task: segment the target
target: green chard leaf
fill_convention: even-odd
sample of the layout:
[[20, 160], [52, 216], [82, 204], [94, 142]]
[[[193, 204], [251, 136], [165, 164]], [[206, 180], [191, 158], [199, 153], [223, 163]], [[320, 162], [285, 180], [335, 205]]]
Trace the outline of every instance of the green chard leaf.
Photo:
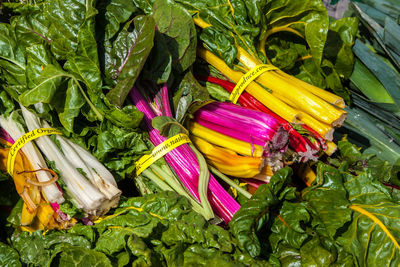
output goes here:
[[[321, 62], [324, 48], [328, 32], [329, 22], [326, 9], [321, 1], [312, 0], [302, 1], [289, 0], [287, 1], [274, 1], [269, 5], [267, 6], [265, 14], [266, 18], [265, 25], [262, 25], [267, 29], [280, 29], [290, 28], [295, 30], [302, 35], [310, 48], [310, 53], [312, 56], [313, 60], [318, 67]], [[292, 37], [296, 37], [294, 33], [288, 32]]]
[[399, 247], [400, 237], [399, 225], [400, 208], [399, 204], [392, 199], [388, 189], [379, 182], [373, 178], [369, 171], [356, 177], [349, 175], [345, 178], [345, 186], [348, 193], [348, 198], [351, 202], [349, 208], [353, 211], [351, 224], [349, 225], [348, 229], [342, 236], [338, 238], [339, 243], [350, 253], [355, 257], [361, 266], [371, 266], [398, 265], [399, 261], [400, 245]]
[[[122, 106], [130, 90], [138, 77], [153, 46], [153, 42], [155, 33], [155, 22], [153, 18], [149, 16], [137, 16], [131, 21], [127, 23], [114, 42], [111, 54], [113, 59], [117, 82], [116, 86], [106, 94], [110, 102], [120, 107]], [[130, 28], [134, 23], [134, 30], [130, 32]]]
[[59, 67], [51, 64], [48, 64], [43, 70], [32, 88], [19, 96], [19, 101], [22, 105], [27, 106], [41, 102], [44, 103], [50, 103], [54, 96], [57, 90], [59, 89], [63, 79], [63, 77], [69, 75]]
[[275, 173], [269, 184], [262, 184], [253, 195], [246, 203], [242, 205], [241, 209], [235, 213], [229, 224], [231, 233], [235, 236], [238, 241], [238, 247], [251, 255], [249, 256], [256, 257], [261, 253], [261, 247], [259, 239], [257, 236], [257, 232], [265, 222], [270, 215], [270, 212], [280, 204], [279, 195], [284, 191], [292, 173], [291, 168], [284, 168]]
[[[69, 0], [63, 1], [58, 0], [54, 1], [44, 1], [43, 12], [50, 25], [47, 35], [51, 42], [51, 50], [57, 59], [66, 59], [71, 55], [73, 55], [78, 48], [79, 44], [79, 31], [84, 25], [86, 21], [93, 19], [97, 12], [97, 11], [94, 7], [94, 0], [88, 0], [83, 1], [73, 0]], [[54, 12], [55, 9], [59, 12]]]
[[0, 265], [6, 267], [18, 267], [22, 266], [20, 260], [19, 261], [19, 256], [16, 250], [15, 250], [11, 247], [1, 242], [0, 243]]
[[76, 246], [82, 249], [87, 248], [85, 249], [90, 249], [90, 242], [85, 238], [81, 236], [62, 232], [55, 231], [48, 233], [44, 236], [42, 231], [36, 231], [32, 233], [26, 232], [15, 232], [11, 239], [12, 244], [15, 249], [20, 253], [21, 261], [27, 264], [31, 264], [37, 266], [45, 266], [51, 262], [51, 255], [55, 252], [66, 243], [71, 245]]
[[178, 72], [182, 72], [189, 68], [194, 62], [196, 58], [196, 49], [197, 43], [196, 30], [191, 15], [183, 8], [179, 5], [175, 4], [175, 2], [171, 0], [155, 0], [153, 7], [153, 15], [158, 31], [163, 34], [169, 51], [170, 51], [172, 58], [172, 65]]
[[347, 198], [347, 192], [343, 184], [343, 177], [337, 169], [327, 165], [319, 164], [317, 170], [316, 185], [306, 189], [301, 193], [303, 197], [312, 208], [315, 214], [321, 222], [323, 226], [326, 230], [329, 237], [334, 238], [341, 227], [351, 220], [352, 211], [347, 208], [351, 204]]
[[[23, 47], [19, 46], [18, 41], [15, 35], [15, 28], [11, 25], [1, 23], [0, 26], [0, 66], [1, 80], [6, 79], [9, 86], [17, 86], [13, 87], [18, 93], [22, 93], [26, 82], [25, 79], [25, 72], [26, 66], [25, 59], [25, 55]], [[15, 97], [15, 93], [9, 92], [11, 96]]]
[[58, 266], [63, 267], [75, 266], [78, 267], [90, 266], [103, 267], [111, 267], [112, 265], [110, 260], [105, 254], [83, 247], [77, 247], [67, 243], [63, 243], [62, 245], [58, 247], [58, 254], [54, 255], [52, 261], [58, 263]]
[[183, 76], [177, 79], [175, 88], [177, 88], [174, 93], [173, 100], [176, 120], [181, 123], [185, 116], [187, 110], [192, 103], [196, 101], [207, 100], [209, 99], [209, 95], [206, 89], [200, 85], [194, 77], [192, 72], [188, 71], [183, 74]]

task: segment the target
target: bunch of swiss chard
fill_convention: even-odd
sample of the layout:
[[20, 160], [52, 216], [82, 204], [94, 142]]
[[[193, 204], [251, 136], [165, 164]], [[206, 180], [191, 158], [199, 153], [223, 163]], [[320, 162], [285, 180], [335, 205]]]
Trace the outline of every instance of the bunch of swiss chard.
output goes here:
[[[211, 77], [199, 78], [220, 85], [229, 92], [233, 89], [229, 82], [238, 83], [240, 78], [258, 64], [266, 64], [278, 67], [262, 74], [245, 88], [246, 92], [238, 98], [240, 104], [250, 108], [272, 114], [283, 124], [286, 130], [292, 132], [289, 138], [291, 149], [300, 154], [303, 161], [316, 158], [320, 149], [331, 155], [336, 148], [332, 141], [334, 129], [342, 124], [347, 114], [341, 109], [350, 101], [349, 92], [341, 83], [350, 76], [354, 62], [354, 58], [351, 48], [354, 43], [358, 22], [357, 18], [347, 18], [330, 23], [326, 10], [320, 1], [308, 1], [300, 3], [296, 1], [268, 1], [261, 4], [242, 1], [175, 1], [189, 11], [199, 31], [199, 38], [203, 47], [198, 47], [198, 55], [218, 71], [217, 77], [225, 76], [222, 81], [216, 79], [214, 70], [210, 70]], [[220, 99], [226, 99], [225, 94], [211, 85], [211, 94]], [[322, 88], [333, 91], [336, 95], [320, 89]], [[305, 128], [295, 124], [304, 124]], [[295, 123], [294, 127], [289, 123]]]

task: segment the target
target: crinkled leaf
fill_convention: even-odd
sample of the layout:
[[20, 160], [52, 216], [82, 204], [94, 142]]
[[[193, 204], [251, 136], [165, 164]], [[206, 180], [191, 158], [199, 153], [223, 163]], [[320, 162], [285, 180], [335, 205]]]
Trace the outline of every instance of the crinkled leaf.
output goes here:
[[59, 247], [59, 255], [57, 255], [57, 260], [58, 266], [63, 267], [75, 266], [78, 267], [90, 266], [101, 267], [111, 267], [112, 265], [110, 261], [105, 254], [83, 247], [78, 247], [68, 244], [64, 244]]
[[212, 248], [206, 248], [199, 245], [193, 245], [184, 251], [184, 260], [183, 265], [186, 266], [243, 266], [242, 264], [232, 261], [229, 255], [224, 254], [220, 251], [216, 249]]
[[[126, 105], [121, 109], [118, 108], [110, 104], [109, 107], [110, 110], [105, 114], [106, 118], [107, 118], [113, 122], [113, 124], [117, 125], [117, 126], [129, 129], [133, 129], [138, 127], [141, 121], [142, 121], [143, 115], [144, 114], [139, 111], [138, 111], [136, 107], [132, 105]], [[108, 103], [108, 99], [104, 99], [104, 102]]]
[[212, 52], [219, 57], [225, 61], [229, 66], [233, 66], [233, 63], [236, 57], [237, 52], [237, 48], [233, 45], [235, 41], [232, 36], [226, 34], [222, 34], [218, 31], [211, 27], [203, 30], [200, 35], [200, 40], [204, 42], [205, 46]]
[[[125, 99], [140, 73], [153, 46], [153, 42], [155, 31], [155, 22], [153, 18], [149, 16], [137, 16], [132, 21], [127, 23], [123, 30], [119, 34], [113, 45], [113, 49], [112, 54], [117, 76], [117, 83], [115, 87], [107, 93], [107, 97], [110, 101], [112, 103], [120, 107], [124, 104]], [[129, 29], [133, 21], [135, 29], [131, 32]]]
[[22, 16], [16, 16], [12, 18], [11, 23], [13, 25], [15, 25], [15, 30], [19, 45], [22, 47], [27, 47], [38, 44], [45, 44], [50, 45], [51, 41], [48, 37], [48, 33], [50, 25], [50, 23], [43, 11], [43, 5], [36, 5], [27, 12], [22, 12]]
[[335, 256], [322, 246], [321, 247], [320, 241], [318, 236], [315, 236], [303, 246], [300, 249], [301, 261], [301, 265], [304, 266], [319, 266], [321, 267], [326, 266], [330, 266], [333, 264], [335, 260]]
[[303, 204], [299, 203], [292, 203], [285, 201], [283, 204], [279, 215], [275, 216], [273, 226], [272, 224], [271, 229], [272, 233], [269, 238], [273, 251], [277, 249], [279, 243], [284, 242], [294, 248], [299, 249], [302, 245], [304, 241], [308, 238], [308, 235], [301, 225], [309, 223], [311, 218], [307, 210]]
[[118, 254], [117, 253], [116, 259], [117, 257], [117, 265], [118, 267], [122, 267], [128, 265], [129, 261], [130, 261], [130, 257], [129, 252], [123, 251], [125, 252], [122, 252]]
[[143, 134], [127, 129], [115, 126], [109, 122], [104, 124], [105, 128], [90, 140], [90, 144], [94, 146], [93, 154], [111, 170], [117, 173], [123, 178], [134, 170], [135, 166], [134, 162], [142, 155], [148, 153], [151, 146], [146, 142], [146, 139]]
[[126, 245], [126, 241], [128, 237], [132, 235], [132, 230], [128, 229], [118, 228], [110, 228], [101, 233], [101, 234], [98, 240], [97, 239], [95, 250], [99, 251], [106, 254], [107, 255], [111, 255], [118, 252], [123, 251]]
[[[323, 59], [321, 66], [322, 69], [324, 74], [326, 83], [326, 87], [330, 89], [337, 95], [341, 97], [348, 103], [350, 103], [350, 93], [347, 88], [343, 86], [340, 76], [344, 76], [338, 72], [336, 68], [331, 61], [327, 60], [328, 59]], [[348, 57], [352, 58], [353, 57], [348, 55]], [[350, 66], [353, 67], [352, 63]], [[350, 71], [350, 73], [352, 69], [351, 67]], [[353, 62], [354, 64], [354, 59]]]
[[223, 252], [231, 252], [233, 248], [232, 244], [233, 242], [229, 233], [229, 232], [220, 227], [215, 225], [211, 225], [207, 224], [203, 217], [199, 214], [194, 213], [182, 217], [182, 220], [177, 221], [172, 223], [167, 230], [163, 232], [161, 240], [167, 245], [170, 246], [181, 243], [190, 244], [201, 244], [206, 247], [211, 248], [215, 248]]
[[354, 44], [355, 40], [355, 36], [357, 32], [358, 28], [358, 19], [353, 17], [349, 17], [348, 18], [344, 18], [335, 21], [330, 24], [328, 33], [327, 40], [324, 50], [324, 56], [332, 62], [334, 63], [335, 69], [342, 76], [347, 79], [349, 78], [352, 72], [354, 63], [354, 56], [351, 49]]
[[345, 249], [355, 257], [360, 265], [373, 266], [386, 266], [390, 265], [395, 266], [399, 264], [400, 240], [400, 223], [398, 219], [400, 215], [400, 205], [391, 198], [389, 190], [372, 177], [371, 173], [367, 172], [356, 177], [348, 175], [346, 177], [344, 185], [348, 193], [348, 199], [352, 202], [349, 208], [353, 211], [352, 220], [347, 230], [338, 240]]
[[[51, 42], [51, 48], [52, 52], [56, 57], [58, 59], [67, 59], [67, 57], [73, 55], [78, 48], [79, 31], [85, 22], [93, 18], [97, 11], [94, 7], [94, 0], [88, 0], [80, 1], [78, 0], [57, 0], [53, 1], [44, 1], [43, 11], [47, 20], [49, 21], [50, 25], [47, 35]], [[53, 11], [57, 10], [57, 12]]]
[[322, 164], [318, 164], [317, 171], [316, 185], [313, 186], [304, 190], [302, 194], [305, 201], [307, 201], [309, 206], [315, 211], [315, 215], [320, 220], [327, 232], [328, 236], [334, 238], [339, 229], [346, 223], [351, 220], [352, 213], [348, 208], [350, 203], [347, 197], [347, 192], [343, 184], [343, 178], [338, 170], [330, 166]]
[[261, 224], [264, 220], [260, 218], [270, 215], [268, 212], [280, 203], [278, 197], [281, 191], [285, 188], [292, 173], [291, 168], [283, 168], [274, 174], [269, 184], [262, 184], [253, 195], [234, 215], [229, 224], [231, 233], [237, 238], [239, 248], [247, 252], [253, 257], [255, 257], [259, 255], [261, 251], [261, 247], [259, 239], [256, 232], [261, 226], [258, 221], [261, 220]]
[[24, 48], [20, 46], [17, 39], [15, 35], [14, 28], [7, 24], [2, 23], [0, 26], [0, 71], [2, 77], [1, 80], [6, 79], [9, 85], [13, 85], [22, 86], [22, 88], [19, 88], [18, 92], [21, 93], [25, 90], [24, 86], [26, 85], [25, 74], [25, 68], [26, 68]]
[[153, 262], [152, 255], [152, 251], [141, 238], [135, 235], [130, 235], [128, 241], [127, 240], [127, 245], [131, 252], [136, 258], [131, 265], [136, 266], [155, 266], [161, 264], [157, 262]]
[[91, 100], [95, 103], [97, 99], [100, 95], [102, 91], [102, 83], [97, 49], [97, 45], [94, 34], [94, 25], [91, 21], [87, 21], [79, 30], [77, 39], [78, 45], [76, 53], [72, 56], [70, 56], [64, 66], [65, 69], [71, 73], [86, 85]]
[[65, 242], [73, 246], [79, 246], [79, 249], [90, 249], [90, 242], [82, 236], [76, 235], [60, 232], [55, 231], [44, 235], [42, 231], [36, 231], [31, 234], [27, 232], [14, 233], [11, 239], [13, 247], [18, 251], [21, 257], [21, 261], [27, 264], [30, 264], [38, 266], [44, 266], [50, 263], [51, 258], [50, 257], [59, 246], [62, 246]]
[[0, 265], [4, 267], [19, 267], [21, 266], [21, 262], [19, 260], [19, 256], [16, 250], [15, 250], [9, 246], [1, 242], [0, 243]]
[[104, 13], [104, 20], [102, 24], [105, 33], [104, 39], [109, 40], [114, 37], [116, 33], [120, 30], [121, 24], [126, 22], [137, 9], [133, 1], [117, 0], [112, 0], [106, 5]]
[[[313, 58], [314, 63], [318, 65], [322, 62], [322, 56], [328, 31], [329, 21], [326, 9], [321, 1], [313, 0], [302, 1], [290, 0], [281, 0], [279, 1], [272, 1], [266, 10], [266, 18], [265, 27], [268, 29], [279, 27], [289, 27], [299, 31], [304, 36], [307, 43], [310, 48], [310, 52]], [[293, 32], [288, 34], [293, 36]]]

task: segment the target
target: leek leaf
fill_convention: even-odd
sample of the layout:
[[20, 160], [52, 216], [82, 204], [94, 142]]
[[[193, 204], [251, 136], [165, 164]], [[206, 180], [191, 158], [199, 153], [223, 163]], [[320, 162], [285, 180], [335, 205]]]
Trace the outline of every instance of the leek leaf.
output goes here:
[[364, 64], [377, 78], [380, 81], [392, 98], [396, 105], [400, 107], [400, 75], [375, 54], [364, 44], [361, 41], [357, 40], [354, 45], [353, 50], [355, 54]]

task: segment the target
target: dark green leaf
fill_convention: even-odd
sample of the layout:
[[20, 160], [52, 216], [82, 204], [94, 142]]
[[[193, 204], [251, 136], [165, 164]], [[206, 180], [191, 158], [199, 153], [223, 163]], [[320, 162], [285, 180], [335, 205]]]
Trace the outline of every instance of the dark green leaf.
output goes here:
[[192, 103], [196, 101], [207, 100], [209, 99], [209, 95], [206, 89], [200, 85], [191, 72], [187, 71], [181, 79], [176, 86], [177, 90], [174, 94], [173, 100], [175, 113], [175, 117], [178, 122], [182, 122], [187, 110]]
[[19, 260], [19, 256], [18, 253], [14, 249], [7, 245], [1, 242], [0, 243], [0, 265], [4, 267], [18, 267], [22, 266]]
[[285, 201], [282, 206], [280, 214], [275, 216], [273, 224], [271, 228], [272, 233], [269, 238], [273, 251], [277, 249], [280, 242], [284, 242], [294, 248], [298, 249], [302, 246], [304, 241], [308, 238], [308, 235], [301, 225], [308, 224], [311, 218], [307, 210], [304, 205], [297, 203], [291, 203]]
[[[155, 31], [155, 22], [153, 18], [149, 16], [137, 16], [132, 22], [128, 22], [121, 33], [118, 36], [114, 43], [113, 54], [115, 65], [118, 77], [117, 80], [117, 84], [112, 90], [107, 93], [107, 97], [110, 101], [112, 103], [120, 107], [122, 106], [130, 90], [138, 77], [153, 46], [153, 42]], [[133, 21], [135, 28], [131, 33], [129, 29]]]
[[120, 30], [121, 24], [126, 22], [130, 17], [133, 13], [137, 11], [137, 7], [135, 6], [133, 1], [117, 0], [113, 0], [108, 4], [107, 4], [104, 17], [106, 18], [103, 25], [105, 34], [105, 40], [109, 40], [114, 37], [116, 33]]
[[92, 102], [96, 103], [97, 99], [99, 98], [102, 91], [102, 83], [97, 50], [97, 45], [94, 34], [94, 24], [90, 21], [81, 26], [78, 33], [78, 45], [76, 53], [72, 56], [70, 56], [64, 66], [65, 69], [71, 73], [86, 85], [90, 97]]
[[168, 138], [169, 138], [176, 135], [180, 133], [187, 133], [187, 130], [180, 124], [176, 122], [176, 120], [170, 117], [166, 116], [158, 116], [152, 119], [152, 126], [160, 132], [160, 135], [164, 136]]
[[346, 223], [351, 220], [352, 212], [348, 209], [349, 201], [347, 198], [347, 192], [343, 184], [343, 179], [339, 171], [336, 169], [327, 165], [319, 164], [317, 168], [317, 172], [316, 185], [313, 186], [304, 190], [302, 194], [305, 201], [307, 201], [309, 206], [316, 212], [315, 216], [320, 220], [326, 230], [329, 237], [334, 238], [338, 230]]
[[172, 69], [172, 58], [165, 36], [156, 30], [154, 40], [154, 46], [144, 67], [142, 77], [146, 77], [147, 80], [153, 81], [158, 84], [166, 83], [170, 77]]
[[269, 211], [279, 204], [279, 200], [278, 197], [281, 192], [285, 188], [292, 173], [291, 168], [284, 168], [275, 173], [269, 184], [264, 184], [259, 187], [250, 200], [249, 200], [242, 206], [240, 210], [235, 213], [229, 224], [231, 233], [237, 238], [239, 248], [249, 253], [253, 258], [259, 255], [261, 251], [261, 247], [259, 239], [256, 232], [257, 228], [260, 228], [259, 221], [263, 222], [262, 217], [267, 216]]
[[75, 81], [70, 79], [68, 82], [68, 89], [67, 87], [65, 102], [63, 110], [59, 115], [60, 121], [65, 128], [70, 132], [74, 132], [74, 122], [76, 117], [80, 114], [80, 110], [85, 103], [85, 100], [80, 91]]
[[1, 114], [5, 114], [7, 116], [13, 111], [15, 106], [13, 101], [7, 93], [6, 91], [1, 91], [0, 94], [0, 112]]
[[21, 261], [27, 264], [30, 264], [38, 266], [44, 266], [50, 263], [52, 254], [57, 247], [63, 246], [63, 244], [67, 243], [73, 246], [78, 246], [82, 250], [90, 248], [90, 244], [88, 240], [81, 236], [64, 233], [55, 231], [44, 235], [42, 231], [36, 231], [31, 234], [28, 232], [15, 232], [11, 239], [13, 247], [18, 251], [21, 256]]
[[58, 266], [63, 267], [75, 266], [78, 267], [90, 266], [101, 267], [111, 267], [112, 265], [110, 261], [107, 256], [100, 252], [95, 251], [88, 248], [80, 247], [76, 247], [69, 244], [64, 244], [58, 248], [60, 252], [58, 261]]
[[371, 173], [367, 172], [356, 177], [348, 175], [344, 184], [348, 193], [348, 198], [351, 202], [350, 210], [353, 209], [352, 221], [347, 230], [338, 240], [343, 247], [355, 257], [360, 265], [375, 266], [393, 265], [394, 266], [399, 264], [399, 243], [400, 239], [399, 222], [397, 218], [400, 216], [400, 206], [392, 200], [388, 190], [371, 176]]
[[184, 261], [183, 265], [186, 266], [240, 266], [244, 266], [242, 264], [234, 262], [230, 259], [229, 255], [224, 254], [220, 251], [216, 249], [210, 248], [205, 248], [199, 245], [191, 245], [184, 253]]
[[197, 40], [195, 27], [191, 15], [183, 8], [179, 5], [175, 4], [175, 2], [171, 0], [155, 0], [153, 7], [153, 15], [158, 31], [163, 34], [168, 48], [172, 56], [172, 65], [177, 71], [182, 72], [184, 71], [193, 64], [196, 58], [196, 52]]
[[355, 40], [355, 36], [357, 32], [358, 28], [358, 19], [353, 17], [348, 17], [337, 20], [330, 24], [328, 33], [327, 40], [324, 50], [324, 56], [332, 62], [334, 63], [335, 69], [339, 75], [347, 79], [349, 78], [352, 72], [354, 63], [354, 57], [351, 49], [354, 44]]
[[[43, 11], [47, 20], [50, 24], [47, 35], [51, 42], [51, 48], [52, 52], [56, 57], [58, 59], [66, 59], [73, 54], [77, 50], [79, 45], [78, 42], [79, 31], [86, 21], [93, 19], [97, 11], [94, 7], [94, 0], [88, 0], [83, 1], [75, 0], [69, 0], [63, 1], [58, 0], [54, 1], [44, 1]], [[57, 10], [57, 12], [53, 11]]]
[[43, 103], [50, 103], [53, 97], [60, 85], [62, 81], [63, 77], [67, 76], [68, 74], [58, 67], [50, 64], [45, 67], [40, 75], [37, 80], [34, 87], [19, 96], [19, 100], [22, 105], [27, 106], [38, 103], [42, 102]]
[[300, 249], [301, 258], [301, 262], [302, 266], [321, 266], [319, 267], [327, 266], [331, 266], [335, 260], [335, 255], [332, 254], [327, 250], [321, 246], [320, 241], [318, 236], [315, 236], [314, 238], [309, 241], [303, 246]]
[[[6, 79], [8, 84], [11, 85], [26, 86], [25, 75], [25, 71], [26, 67], [24, 49], [18, 45], [18, 41], [15, 36], [14, 29], [12, 26], [5, 24], [0, 24], [0, 66], [2, 78], [0, 79]], [[20, 89], [19, 92], [20, 94], [25, 89]]]

